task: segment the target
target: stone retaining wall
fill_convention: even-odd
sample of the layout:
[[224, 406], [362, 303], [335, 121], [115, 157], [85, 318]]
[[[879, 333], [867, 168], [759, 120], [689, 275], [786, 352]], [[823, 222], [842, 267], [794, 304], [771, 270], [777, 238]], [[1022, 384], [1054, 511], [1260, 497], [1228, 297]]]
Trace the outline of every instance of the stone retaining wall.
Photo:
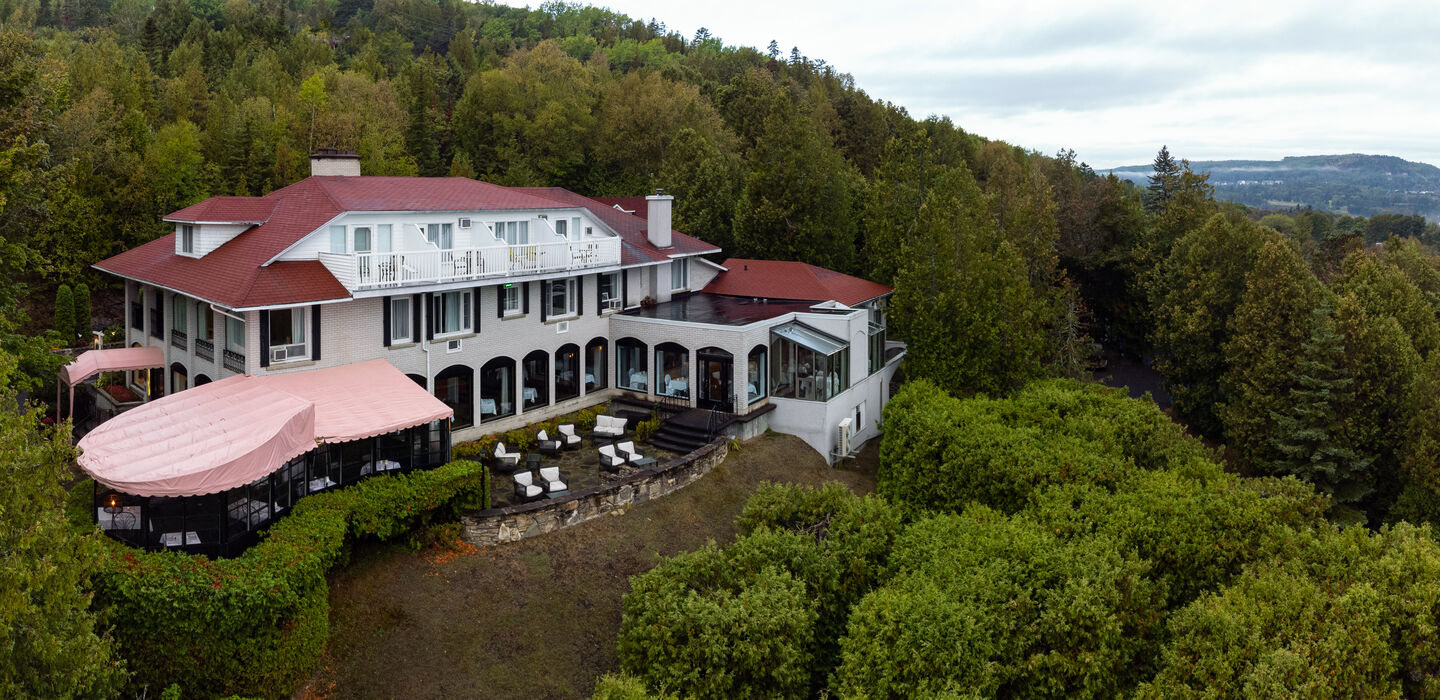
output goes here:
[[633, 505], [663, 496], [683, 488], [706, 474], [728, 455], [729, 438], [721, 437], [691, 453], [599, 486], [575, 493], [565, 498], [490, 509], [462, 515], [463, 540], [477, 546], [488, 546], [525, 539], [571, 526], [604, 515], [623, 515]]

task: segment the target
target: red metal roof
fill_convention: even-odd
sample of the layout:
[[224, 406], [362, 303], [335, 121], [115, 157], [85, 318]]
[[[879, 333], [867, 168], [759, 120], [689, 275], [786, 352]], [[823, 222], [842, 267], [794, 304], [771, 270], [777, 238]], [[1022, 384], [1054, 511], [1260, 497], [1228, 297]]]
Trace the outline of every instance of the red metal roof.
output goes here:
[[728, 270], [721, 273], [702, 290], [707, 293], [759, 298], [801, 300], [818, 302], [834, 300], [847, 305], [855, 305], [892, 292], [892, 288], [881, 284], [801, 262], [761, 260], [731, 258], [721, 264]]
[[621, 265], [637, 265], [668, 260], [669, 256], [716, 252], [719, 248], [677, 232], [672, 234], [673, 247], [661, 250], [648, 243], [644, 220], [561, 188], [508, 188], [464, 178], [314, 176], [259, 197], [215, 197], [168, 215], [166, 221], [244, 222], [257, 224], [199, 259], [176, 254], [173, 233], [97, 263], [95, 267], [120, 276], [175, 290], [233, 308], [305, 303], [349, 298], [349, 292], [317, 261], [265, 263], [346, 211], [470, 211], [544, 209], [584, 207], [619, 233], [622, 239]]

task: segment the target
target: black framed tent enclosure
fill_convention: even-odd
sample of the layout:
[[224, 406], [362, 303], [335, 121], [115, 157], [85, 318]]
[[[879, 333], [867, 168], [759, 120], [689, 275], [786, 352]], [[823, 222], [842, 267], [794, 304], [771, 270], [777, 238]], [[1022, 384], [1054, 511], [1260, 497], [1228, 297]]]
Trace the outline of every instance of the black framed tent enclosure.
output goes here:
[[287, 514], [294, 503], [304, 496], [355, 483], [372, 476], [432, 469], [450, 461], [451, 449], [449, 419], [356, 441], [321, 445], [287, 462], [273, 472], [249, 484], [210, 494], [187, 496], [138, 496], [95, 483], [93, 502], [94, 520], [106, 535], [129, 545], [151, 551], [170, 550], [221, 558], [237, 556], [259, 541], [259, 533]]

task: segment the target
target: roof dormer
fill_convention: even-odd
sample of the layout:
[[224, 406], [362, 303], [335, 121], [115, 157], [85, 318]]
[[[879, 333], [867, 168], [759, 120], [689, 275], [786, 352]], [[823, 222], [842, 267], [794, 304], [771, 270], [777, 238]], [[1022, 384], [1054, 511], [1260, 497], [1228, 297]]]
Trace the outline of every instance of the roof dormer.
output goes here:
[[214, 197], [173, 213], [166, 217], [165, 221], [175, 224], [175, 254], [195, 258], [202, 257], [252, 227], [267, 222], [280, 200], [272, 198], [248, 197]]

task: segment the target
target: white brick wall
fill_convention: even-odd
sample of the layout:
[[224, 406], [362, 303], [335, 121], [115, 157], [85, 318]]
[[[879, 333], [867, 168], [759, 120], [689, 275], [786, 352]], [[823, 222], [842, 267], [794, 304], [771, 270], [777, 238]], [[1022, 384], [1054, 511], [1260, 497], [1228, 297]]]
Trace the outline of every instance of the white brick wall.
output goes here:
[[[517, 386], [522, 380], [522, 360], [533, 351], [545, 351], [549, 363], [548, 392], [550, 406], [454, 431], [455, 440], [472, 439], [482, 434], [508, 430], [617, 396], [615, 340], [631, 336], [645, 343], [651, 400], [656, 383], [655, 346], [669, 341], [688, 350], [691, 406], [699, 395], [699, 349], [714, 346], [731, 353], [733, 402], [737, 412], [746, 412], [772, 401], [777, 407], [769, 422], [775, 430], [800, 436], [829, 459], [835, 447], [836, 425], [863, 403], [865, 423], [854, 428], [856, 445], [873, 436], [897, 362], [874, 375], [867, 375], [868, 321], [864, 311], [845, 315], [792, 313], [746, 326], [724, 327], [596, 313], [598, 294], [597, 275], [584, 275], [581, 313], [575, 317], [542, 321], [543, 283], [529, 284], [530, 314], [499, 319], [496, 285], [479, 289], [479, 332], [462, 335], [460, 351], [447, 353], [444, 341], [383, 345], [383, 298], [371, 298], [321, 305], [320, 359], [260, 366], [259, 311], [246, 312], [246, 373], [261, 375], [309, 370], [383, 358], [405, 373], [422, 376], [433, 391], [435, 377], [453, 365], [469, 366], [473, 370], [472, 396], [475, 419], [479, 419], [480, 368], [493, 358], [508, 357], [515, 362]], [[786, 399], [764, 399], [748, 404], [748, 353], [758, 345], [768, 348], [771, 327], [796, 320], [850, 341], [851, 388], [826, 403]], [[187, 300], [187, 350], [170, 346], [171, 294], [152, 287], [146, 289], [145, 329], [130, 329], [127, 306], [139, 285], [126, 284], [127, 345], [134, 342], [164, 348], [166, 387], [170, 389], [170, 363], [179, 362], [187, 368], [190, 386], [202, 374], [214, 381], [235, 374], [222, 368], [226, 326], [223, 315], [215, 316], [215, 361], [200, 360], [194, 353], [199, 317], [196, 299]], [[587, 395], [582, 381], [579, 397], [554, 403], [554, 354], [561, 346], [573, 343], [581, 349], [580, 370], [584, 375], [584, 346], [595, 337], [606, 339], [606, 388]], [[156, 293], [164, 293], [162, 339], [148, 335], [149, 310]], [[654, 283], [657, 271], [665, 271], [661, 281], [669, 285], [667, 265], [635, 269]], [[631, 279], [630, 299], [638, 301], [646, 290]], [[569, 322], [567, 333], [557, 333], [561, 319]], [[315, 342], [307, 322], [306, 342]]]

